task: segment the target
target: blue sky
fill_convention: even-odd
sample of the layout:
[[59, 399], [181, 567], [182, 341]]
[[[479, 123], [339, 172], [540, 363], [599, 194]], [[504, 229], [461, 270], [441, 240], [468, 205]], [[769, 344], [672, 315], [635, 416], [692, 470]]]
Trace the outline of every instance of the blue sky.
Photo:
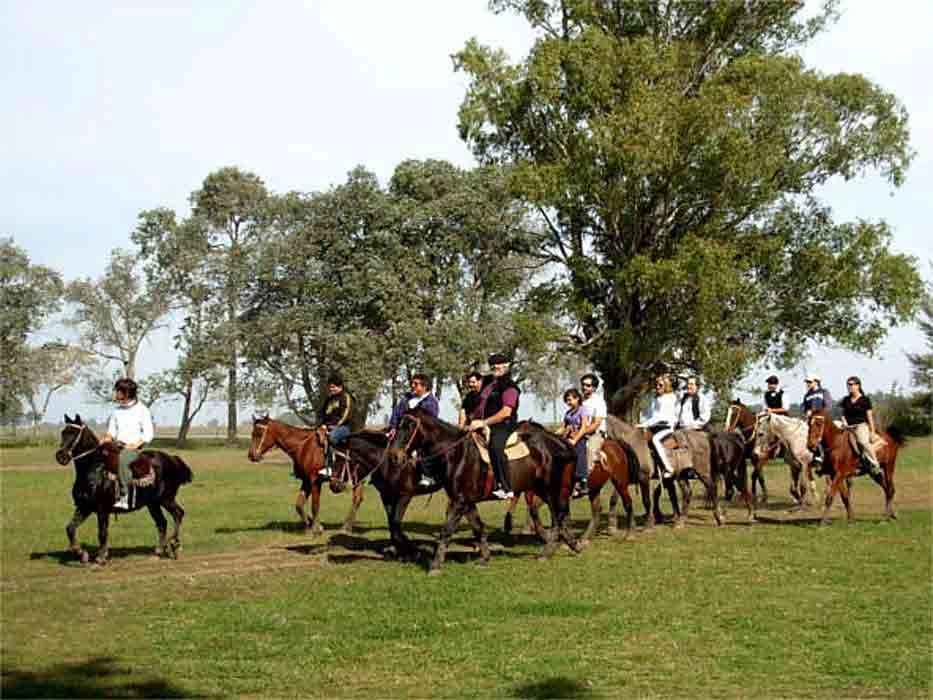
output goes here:
[[[454, 73], [449, 56], [471, 36], [505, 49], [517, 60], [532, 40], [520, 18], [487, 12], [485, 0], [265, 2], [63, 3], [0, 1], [0, 84], [6, 108], [0, 112], [0, 235], [13, 237], [34, 261], [60, 270], [67, 279], [100, 273], [112, 247], [128, 247], [138, 211], [161, 205], [184, 212], [189, 194], [212, 169], [231, 164], [257, 172], [275, 191], [323, 189], [342, 180], [353, 166], [361, 163], [385, 179], [404, 158], [443, 158], [468, 167], [473, 160], [456, 133], [456, 112], [465, 88], [465, 77]], [[915, 158], [905, 186], [895, 191], [878, 178], [831, 183], [823, 193], [840, 219], [883, 218], [894, 226], [896, 250], [917, 255], [929, 280], [933, 250], [927, 230], [933, 181], [933, 102], [927, 71], [933, 63], [933, 3], [898, 1], [883, 3], [844, 1], [841, 21], [804, 52], [807, 63], [822, 70], [863, 73], [897, 95], [909, 109]], [[845, 374], [861, 373], [869, 390], [909, 378], [905, 350], [918, 350], [923, 342], [916, 328], [895, 329], [876, 359], [821, 346], [786, 382], [795, 393], [806, 370], [821, 373], [838, 394]], [[142, 350], [141, 373], [172, 364], [170, 332], [162, 331]], [[50, 418], [82, 403], [76, 392], [55, 399]], [[162, 420], [169, 423], [174, 412], [165, 408]]]

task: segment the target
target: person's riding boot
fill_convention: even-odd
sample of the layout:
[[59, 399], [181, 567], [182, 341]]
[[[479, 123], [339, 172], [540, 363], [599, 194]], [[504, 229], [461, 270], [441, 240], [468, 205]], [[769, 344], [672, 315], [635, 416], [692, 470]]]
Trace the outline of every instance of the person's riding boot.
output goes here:
[[579, 498], [584, 496], [588, 494], [588, 482], [585, 477], [577, 480], [574, 489], [572, 496], [574, 498]]
[[869, 475], [875, 478], [883, 477], [883, 471], [878, 463], [872, 461], [868, 459], [864, 459], [864, 462], [867, 464]]
[[333, 467], [335, 459], [333, 448], [329, 447], [326, 453], [324, 467], [317, 473], [321, 477], [330, 478], [333, 472]]
[[124, 486], [120, 486], [118, 493], [118, 498], [114, 504], [114, 509], [127, 511], [130, 510], [129, 497], [128, 489]]

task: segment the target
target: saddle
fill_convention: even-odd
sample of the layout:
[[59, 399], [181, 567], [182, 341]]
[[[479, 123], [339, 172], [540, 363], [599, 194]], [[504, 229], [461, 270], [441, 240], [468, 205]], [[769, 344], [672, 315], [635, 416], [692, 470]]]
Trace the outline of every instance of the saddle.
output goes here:
[[[861, 463], [861, 467], [865, 470], [869, 469], [870, 465], [865, 454], [855, 437], [854, 432], [849, 431], [848, 438], [849, 444], [854, 454], [858, 455]], [[871, 444], [876, 453], [887, 446], [887, 441], [877, 432], [871, 442]]]
[[[505, 453], [507, 458], [510, 462], [524, 458], [529, 456], [530, 452], [526, 444], [518, 438], [517, 432], [513, 432], [508, 438], [506, 444]], [[488, 447], [488, 427], [482, 436], [475, 432], [471, 434], [472, 439], [478, 450], [484, 463], [489, 467], [491, 463]]]
[[[128, 466], [131, 474], [130, 485], [136, 487], [145, 487], [150, 486], [156, 481], [151, 456], [145, 452], [141, 452], [138, 458], [132, 461]], [[120, 445], [110, 443], [102, 446], [102, 452], [104, 459], [104, 467], [108, 477], [113, 480], [118, 475], [120, 454], [124, 448]]]

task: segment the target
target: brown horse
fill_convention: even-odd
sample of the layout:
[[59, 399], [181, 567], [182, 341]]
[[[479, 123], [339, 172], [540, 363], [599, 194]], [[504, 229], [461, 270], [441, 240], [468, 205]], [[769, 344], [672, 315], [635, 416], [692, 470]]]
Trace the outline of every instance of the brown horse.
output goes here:
[[[265, 453], [277, 446], [292, 459], [294, 476], [302, 482], [294, 506], [303, 525], [315, 535], [322, 534], [324, 530], [319, 518], [321, 486], [324, 480], [319, 474], [325, 463], [327, 440], [326, 428], [322, 426], [312, 429], [298, 428], [268, 417], [254, 418], [248, 458], [253, 462], [259, 462]], [[344, 456], [337, 458], [335, 472], [330, 481], [332, 492], [341, 492], [347, 484], [352, 487], [352, 498], [351, 507], [342, 527], [342, 531], [347, 534], [352, 533], [358, 511], [363, 499], [363, 481], [382, 461], [388, 440], [384, 434], [370, 431], [365, 431], [348, 435]], [[305, 506], [310, 496], [311, 502], [311, 516], [306, 515]]]
[[[726, 432], [735, 432], [742, 436], [745, 446], [745, 458], [752, 463], [751, 486], [751, 494], [756, 503], [765, 504], [769, 498], [763, 469], [765, 462], [779, 455], [780, 449], [778, 444], [773, 445], [769, 453], [762, 459], [755, 450], [757, 416], [752, 410], [736, 398], [731, 402], [728, 410], [724, 427]], [[737, 484], [726, 483], [726, 499], [730, 500]], [[761, 489], [761, 498], [757, 497], [759, 484]]]
[[[605, 439], [598, 458], [588, 478], [588, 492], [591, 508], [591, 519], [581, 538], [581, 545], [587, 545], [597, 531], [601, 510], [600, 493], [605, 484], [611, 482], [617, 494], [621, 497], [626, 514], [625, 529], [625, 537], [631, 533], [634, 518], [632, 497], [629, 492], [629, 486], [638, 483], [646, 515], [645, 527], [654, 527], [655, 519], [651, 504], [651, 465], [641, 464], [629, 448], [623, 444], [612, 439]], [[609, 533], [613, 535], [617, 527], [615, 506], [611, 505], [609, 517]]]
[[[487, 563], [490, 557], [485, 528], [475, 505], [491, 498], [493, 487], [492, 468], [485, 466], [480, 449], [473, 435], [441, 420], [421, 409], [415, 408], [403, 415], [389, 448], [382, 480], [374, 481], [386, 505], [393, 542], [410, 551], [413, 547], [401, 533], [400, 518], [397, 507], [390, 511], [389, 505], [404, 496], [406, 505], [412, 494], [411, 483], [414, 479], [413, 454], [420, 454], [439, 485], [443, 487], [454, 505], [441, 534], [429, 572], [437, 575], [445, 560], [449, 542], [461, 518], [465, 516], [470, 519], [479, 549], [481, 563]], [[554, 534], [548, 537], [541, 558], [550, 558], [563, 541], [575, 552], [580, 548], [568, 528], [569, 505], [576, 455], [563, 439], [531, 424], [517, 431], [519, 437], [529, 447], [527, 456], [510, 461], [509, 467], [513, 489], [518, 493], [532, 491], [549, 505], [554, 522]]]
[[[840, 493], [847, 512], [847, 521], [850, 525], [854, 520], [850, 494], [851, 481], [853, 477], [865, 473], [861, 456], [853, 445], [850, 432], [836, 426], [825, 409], [812, 413], [809, 422], [808, 445], [812, 450], [821, 441], [825, 451], [824, 466], [832, 470], [831, 482], [826, 494], [821, 521], [821, 525], [830, 523], [829, 513], [836, 491]], [[875, 451], [883, 473], [871, 477], [883, 489], [885, 496], [885, 516], [890, 519], [897, 519], [893, 503], [895, 493], [894, 474], [898, 450], [907, 440], [896, 426], [889, 426], [887, 431], [878, 434], [884, 441], [884, 445]]]

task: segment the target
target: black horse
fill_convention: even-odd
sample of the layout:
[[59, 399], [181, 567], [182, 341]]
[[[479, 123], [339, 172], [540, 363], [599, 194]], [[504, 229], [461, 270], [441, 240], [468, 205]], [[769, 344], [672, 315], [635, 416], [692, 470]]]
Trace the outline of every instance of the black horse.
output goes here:
[[[386, 463], [379, 480], [374, 480], [386, 506], [393, 541], [410, 550], [411, 545], [401, 533], [400, 520], [408, 501], [418, 491], [412, 487], [415, 477], [412, 456], [418, 452], [439, 487], [444, 488], [451, 502], [447, 522], [442, 530], [429, 573], [436, 574], [444, 562], [449, 542], [461, 518], [465, 516], [470, 519], [479, 548], [481, 563], [487, 562], [490, 556], [484, 526], [475, 504], [490, 499], [493, 488], [492, 469], [484, 466], [484, 461], [473, 435], [441, 420], [416, 407], [403, 415], [387, 453]], [[569, 504], [576, 458], [575, 450], [557, 436], [537, 429], [518, 431], [520, 439], [527, 444], [529, 455], [510, 461], [511, 482], [516, 494], [532, 490], [550, 507], [557, 532], [549, 536], [541, 558], [552, 556], [563, 540], [574, 552], [580, 550], [568, 527]], [[390, 503], [396, 509], [390, 513]], [[401, 514], [397, 509], [403, 503]]]
[[[105, 564], [109, 555], [109, 520], [118, 494], [115, 473], [120, 449], [111, 443], [102, 444], [78, 414], [73, 420], [65, 414], [66, 426], [62, 429], [60, 446], [55, 455], [57, 462], [63, 466], [74, 460], [76, 477], [72, 492], [76, 512], [66, 528], [71, 550], [85, 564], [90, 557], [77, 540], [77, 528], [92, 514], [97, 514], [98, 524], [99, 548], [95, 562]], [[143, 450], [140, 458], [131, 465], [135, 484], [134, 510], [147, 507], [158, 529], [159, 541], [154, 553], [179, 558], [181, 551], [180, 529], [185, 510], [175, 501], [180, 486], [192, 481], [192, 471], [182, 459], [157, 450]], [[167, 521], [160, 508], [165, 508], [173, 517], [175, 527], [171, 539], [167, 541]]]

